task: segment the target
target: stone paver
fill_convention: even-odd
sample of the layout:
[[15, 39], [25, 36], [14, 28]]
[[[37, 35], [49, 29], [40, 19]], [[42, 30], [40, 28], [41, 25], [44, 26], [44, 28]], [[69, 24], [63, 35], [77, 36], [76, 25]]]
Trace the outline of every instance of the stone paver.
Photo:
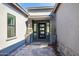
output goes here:
[[28, 46], [23, 45], [23, 46], [19, 48], [15, 51], [12, 53], [11, 52], [11, 56], [55, 56], [53, 48], [48, 46], [49, 45], [43, 44], [32, 44], [30, 45], [26, 45]]

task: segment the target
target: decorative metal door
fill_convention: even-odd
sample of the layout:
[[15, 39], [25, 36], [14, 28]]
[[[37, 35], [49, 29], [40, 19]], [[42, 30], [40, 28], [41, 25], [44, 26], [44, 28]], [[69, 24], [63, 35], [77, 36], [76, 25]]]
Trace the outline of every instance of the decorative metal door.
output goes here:
[[32, 24], [33, 34], [33, 41], [50, 41], [50, 22], [46, 20], [41, 20], [43, 21], [39, 20], [32, 20]]
[[46, 23], [38, 23], [38, 39], [46, 39]]

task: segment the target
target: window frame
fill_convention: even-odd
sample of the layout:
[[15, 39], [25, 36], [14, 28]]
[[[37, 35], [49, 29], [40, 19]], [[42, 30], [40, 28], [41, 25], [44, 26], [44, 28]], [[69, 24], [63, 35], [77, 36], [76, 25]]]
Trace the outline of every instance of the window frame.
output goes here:
[[[16, 16], [12, 15], [14, 14], [7, 13], [7, 39], [8, 37], [7, 41], [11, 40], [16, 38]], [[8, 34], [8, 28], [9, 24], [8, 26], [8, 20], [10, 14], [14, 19], [13, 23], [14, 21], [14, 32], [15, 30], [14, 35], [15, 36], [9, 37]], [[12, 24], [11, 26], [13, 26]]]

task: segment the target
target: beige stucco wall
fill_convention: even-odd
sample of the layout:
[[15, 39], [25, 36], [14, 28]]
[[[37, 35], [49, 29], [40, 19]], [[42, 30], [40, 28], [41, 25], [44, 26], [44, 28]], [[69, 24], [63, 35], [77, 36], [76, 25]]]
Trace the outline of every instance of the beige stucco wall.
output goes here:
[[[0, 50], [9, 46], [22, 40], [24, 40], [25, 36], [24, 38], [26, 31], [26, 26], [25, 21], [27, 21], [27, 18], [25, 17], [19, 12], [13, 8], [7, 5], [1, 4], [0, 5]], [[16, 39], [11, 40], [9, 41], [5, 41], [8, 39], [7, 36], [7, 13], [9, 13], [15, 16], [16, 16]]]
[[[61, 4], [56, 14], [56, 24], [57, 34], [57, 38], [59, 46], [60, 47], [61, 47], [65, 55], [79, 55], [79, 4], [75, 3], [66, 3], [68, 4], [64, 3], [66, 4]], [[61, 46], [62, 44], [63, 46], [64, 47]]]

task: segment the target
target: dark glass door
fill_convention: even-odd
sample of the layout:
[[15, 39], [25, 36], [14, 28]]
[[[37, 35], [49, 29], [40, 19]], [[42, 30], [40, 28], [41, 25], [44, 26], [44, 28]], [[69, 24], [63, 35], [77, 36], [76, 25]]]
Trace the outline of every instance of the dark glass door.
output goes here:
[[46, 39], [46, 23], [38, 23], [38, 39]]

